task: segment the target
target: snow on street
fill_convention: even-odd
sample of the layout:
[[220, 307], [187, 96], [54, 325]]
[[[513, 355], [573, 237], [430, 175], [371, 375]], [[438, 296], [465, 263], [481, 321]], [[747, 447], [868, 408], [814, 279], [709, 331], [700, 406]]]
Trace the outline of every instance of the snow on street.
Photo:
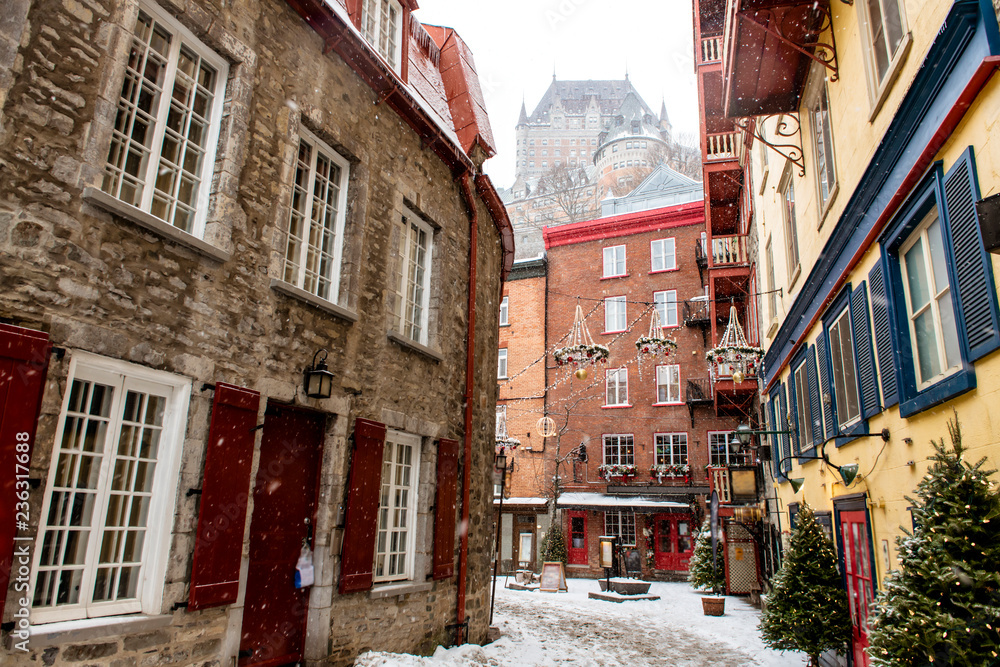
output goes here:
[[738, 597], [727, 597], [724, 617], [704, 616], [699, 595], [686, 583], [653, 583], [649, 592], [662, 598], [657, 601], [632, 601], [617, 603], [588, 599], [588, 592], [600, 590], [596, 580], [568, 579], [569, 593], [504, 590], [502, 577], [498, 582], [494, 623], [503, 634], [499, 640], [486, 646], [467, 645], [448, 649], [441, 648], [431, 657], [368, 652], [357, 659], [356, 667], [476, 666], [501, 667], [509, 666], [540, 667], [567, 665], [587, 667], [627, 665], [631, 667], [689, 667], [702, 666], [735, 667], [780, 667], [806, 664], [805, 656], [792, 652], [780, 653], [764, 647], [758, 635], [759, 610]]

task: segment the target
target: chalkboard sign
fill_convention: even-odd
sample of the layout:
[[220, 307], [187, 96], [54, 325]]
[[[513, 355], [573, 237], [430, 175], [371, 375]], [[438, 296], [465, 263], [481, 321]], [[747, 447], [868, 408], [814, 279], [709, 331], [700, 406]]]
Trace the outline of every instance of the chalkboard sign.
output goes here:
[[568, 592], [566, 581], [564, 566], [562, 562], [559, 561], [555, 562], [543, 562], [540, 580], [540, 591], [551, 592], [565, 591]]

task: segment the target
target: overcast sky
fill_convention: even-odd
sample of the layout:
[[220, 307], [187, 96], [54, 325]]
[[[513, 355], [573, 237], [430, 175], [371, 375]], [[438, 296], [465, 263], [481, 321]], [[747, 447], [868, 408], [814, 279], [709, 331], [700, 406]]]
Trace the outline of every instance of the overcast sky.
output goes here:
[[657, 113], [664, 98], [675, 135], [697, 132], [697, 89], [693, 66], [692, 33], [692, 5], [690, 0], [504, 0], [496, 4], [479, 0], [418, 0], [420, 8], [414, 15], [423, 23], [454, 27], [472, 49], [499, 153], [486, 162], [486, 170], [499, 188], [512, 185], [514, 170], [515, 128], [523, 96], [530, 114], [551, 82], [554, 69], [559, 80], [623, 79], [627, 68], [635, 88]]

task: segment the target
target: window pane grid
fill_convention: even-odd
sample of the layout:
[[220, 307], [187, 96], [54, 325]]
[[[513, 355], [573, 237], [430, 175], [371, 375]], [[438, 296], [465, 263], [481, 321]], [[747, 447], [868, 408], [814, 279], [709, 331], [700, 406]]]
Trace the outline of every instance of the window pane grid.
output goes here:
[[739, 453], [739, 447], [738, 443], [733, 444], [730, 432], [709, 432], [710, 458], [710, 465], [717, 466], [738, 465], [742, 463], [742, 458]]
[[609, 332], [624, 331], [626, 327], [626, 296], [619, 297], [609, 297], [605, 299], [605, 314], [606, 318], [605, 325], [605, 331]]
[[808, 388], [806, 369], [806, 364], [802, 363], [795, 371], [794, 378], [798, 425], [798, 447], [800, 451], [812, 446], [813, 435], [812, 428], [812, 419], [810, 399]]
[[687, 433], [668, 433], [666, 434], [655, 434], [654, 438], [655, 446], [655, 459], [656, 465], [684, 465], [688, 464], [688, 454]]
[[668, 239], [660, 239], [652, 241], [651, 246], [651, 271], [662, 271], [676, 268], [675, 239], [670, 238]]
[[607, 371], [606, 380], [606, 405], [623, 405], [628, 403], [628, 381], [626, 368], [622, 368]]
[[860, 418], [860, 412], [855, 361], [849, 317], [849, 310], [846, 308], [830, 328], [830, 346], [838, 422], [842, 429]]
[[657, 366], [656, 372], [657, 392], [657, 403], [681, 403], [680, 388], [679, 365], [669, 365], [667, 366]]
[[605, 513], [605, 535], [611, 535], [619, 537], [620, 544], [623, 546], [634, 546], [636, 542], [635, 535], [635, 516], [633, 512], [619, 511], [609, 511]]
[[406, 578], [408, 564], [409, 531], [411, 524], [413, 483], [414, 479], [413, 463], [414, 445], [392, 442], [387, 440], [384, 451], [380, 500], [377, 531], [374, 576], [378, 579], [391, 579]]
[[634, 465], [634, 457], [633, 436], [629, 435], [606, 435], [604, 438], [604, 463], [607, 465]]

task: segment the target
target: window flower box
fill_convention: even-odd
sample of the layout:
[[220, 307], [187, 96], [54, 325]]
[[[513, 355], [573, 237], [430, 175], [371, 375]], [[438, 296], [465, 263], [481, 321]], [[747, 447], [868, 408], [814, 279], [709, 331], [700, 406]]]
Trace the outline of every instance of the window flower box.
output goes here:
[[660, 464], [651, 466], [650, 471], [650, 475], [657, 477], [671, 476], [673, 477], [688, 476], [690, 473], [690, 466], [687, 464]]
[[598, 467], [598, 473], [603, 479], [608, 480], [612, 478], [619, 477], [630, 478], [636, 476], [637, 472], [637, 466], [630, 464], [605, 464]]

